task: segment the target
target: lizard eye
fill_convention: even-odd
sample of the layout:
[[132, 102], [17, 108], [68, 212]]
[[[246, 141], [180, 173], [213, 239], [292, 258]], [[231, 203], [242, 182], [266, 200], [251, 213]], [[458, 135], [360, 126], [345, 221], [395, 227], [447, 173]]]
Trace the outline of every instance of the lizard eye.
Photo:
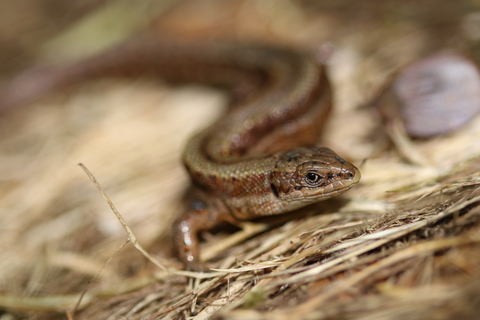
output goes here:
[[322, 176], [316, 173], [312, 172], [309, 172], [305, 174], [304, 178], [306, 183], [311, 186], [317, 186], [322, 179]]

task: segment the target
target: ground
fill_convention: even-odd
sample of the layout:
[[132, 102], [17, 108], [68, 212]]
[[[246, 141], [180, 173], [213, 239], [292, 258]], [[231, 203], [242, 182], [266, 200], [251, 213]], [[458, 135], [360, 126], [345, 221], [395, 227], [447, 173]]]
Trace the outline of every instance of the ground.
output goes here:
[[133, 6], [127, 1], [91, 1], [66, 5], [63, 1], [24, 1], [1, 4], [0, 31], [2, 81], [7, 82], [13, 75], [33, 65], [74, 60], [139, 33], [172, 34], [179, 37], [219, 41], [268, 43], [310, 52], [327, 64], [335, 100], [334, 110], [319, 144], [330, 147], [361, 169], [362, 182], [342, 197], [272, 221], [245, 224], [236, 229], [204, 234], [203, 254], [216, 271], [208, 275], [165, 272], [146, 258], [128, 241], [125, 230], [78, 164], [82, 161], [99, 180], [143, 248], [163, 265], [175, 269], [180, 265], [172, 253], [171, 224], [181, 214], [189, 181], [179, 159], [188, 138], [220, 116], [228, 101], [227, 92], [196, 85], [172, 86], [159, 79], [99, 80], [56, 93], [1, 116], [0, 167], [0, 202], [2, 231], [0, 235], [0, 319], [65, 319], [65, 314], [74, 319], [277, 319], [429, 319], [474, 318], [479, 311], [480, 275], [479, 191], [480, 119], [475, 119], [456, 132], [429, 139], [407, 139], [407, 149], [393, 142], [372, 102], [402, 67], [427, 55], [445, 49], [457, 50], [477, 59], [479, 6], [473, 1], [333, 1], [147, 1]]

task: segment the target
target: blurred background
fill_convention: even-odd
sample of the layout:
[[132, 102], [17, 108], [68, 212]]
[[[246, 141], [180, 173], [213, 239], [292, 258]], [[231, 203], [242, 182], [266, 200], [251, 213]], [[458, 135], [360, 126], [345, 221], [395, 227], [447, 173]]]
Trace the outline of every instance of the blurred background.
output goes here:
[[236, 0], [227, 2], [211, 0], [199, 1], [164, 0], [160, 1], [146, 0], [140, 2], [95, 0], [80, 1], [38, 0], [20, 0], [14, 2], [2, 1], [0, 11], [0, 30], [2, 73], [25, 64], [29, 60], [47, 57], [68, 55], [79, 56], [100, 47], [120, 41], [146, 29], [161, 33], [173, 33], [183, 37], [199, 37], [207, 39], [224, 39], [242, 41], [284, 42], [302, 47], [314, 47], [327, 42], [337, 46], [355, 46], [360, 56], [370, 57], [374, 54], [385, 56], [401, 49], [405, 59], [444, 47], [467, 48], [472, 49], [478, 37], [478, 3], [474, 1], [441, 2], [432, 0], [414, 1], [366, 1], [360, 2], [343, 0], [337, 1], [245, 1]]

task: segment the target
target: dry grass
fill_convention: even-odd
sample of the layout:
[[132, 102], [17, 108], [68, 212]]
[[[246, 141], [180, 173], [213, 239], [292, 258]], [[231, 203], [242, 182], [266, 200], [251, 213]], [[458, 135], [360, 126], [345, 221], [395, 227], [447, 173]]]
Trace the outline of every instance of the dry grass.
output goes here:
[[[273, 2], [232, 1], [199, 3], [182, 1], [152, 24], [151, 29], [169, 28], [186, 35], [246, 39], [283, 43], [314, 50], [317, 44], [329, 41], [336, 45], [335, 57], [330, 64], [330, 75], [335, 89], [336, 109], [321, 142], [361, 166], [362, 183], [343, 196], [291, 215], [240, 225], [238, 229], [205, 234], [202, 255], [215, 270], [209, 274], [181, 273], [171, 251], [171, 222], [182, 212], [182, 195], [189, 183], [178, 159], [189, 136], [216, 118], [227, 101], [225, 93], [195, 86], [171, 87], [157, 80], [99, 81], [53, 95], [1, 118], [0, 169], [2, 179], [0, 185], [0, 307], [5, 310], [0, 319], [143, 319], [418, 319], [476, 318], [480, 305], [480, 118], [453, 134], [428, 140], [405, 140], [412, 158], [405, 159], [382, 131], [379, 120], [368, 104], [394, 69], [428, 52], [451, 45], [468, 51], [475, 38], [463, 29], [474, 16], [475, 10], [444, 8], [429, 10], [431, 3], [401, 4], [372, 1], [368, 6], [342, 2], [329, 6], [283, 1]], [[169, 271], [154, 265], [132, 246], [124, 229], [77, 163], [83, 162], [99, 180], [143, 248]], [[197, 13], [189, 22], [183, 17]], [[71, 311], [80, 300], [77, 312]]]

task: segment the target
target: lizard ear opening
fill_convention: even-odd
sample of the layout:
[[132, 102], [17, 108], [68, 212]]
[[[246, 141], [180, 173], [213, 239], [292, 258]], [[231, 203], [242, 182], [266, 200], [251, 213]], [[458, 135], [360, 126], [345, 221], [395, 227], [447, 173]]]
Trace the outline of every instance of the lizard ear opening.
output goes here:
[[270, 184], [270, 189], [271, 187], [272, 192], [276, 198], [279, 198], [279, 194], [277, 188], [273, 185], [275, 184]]

